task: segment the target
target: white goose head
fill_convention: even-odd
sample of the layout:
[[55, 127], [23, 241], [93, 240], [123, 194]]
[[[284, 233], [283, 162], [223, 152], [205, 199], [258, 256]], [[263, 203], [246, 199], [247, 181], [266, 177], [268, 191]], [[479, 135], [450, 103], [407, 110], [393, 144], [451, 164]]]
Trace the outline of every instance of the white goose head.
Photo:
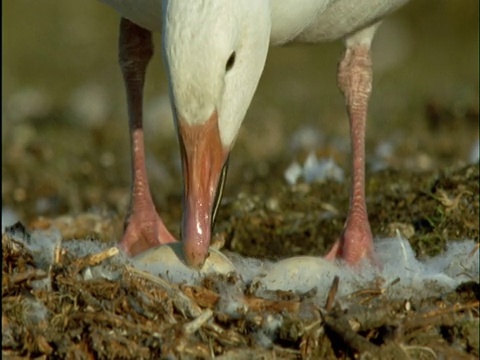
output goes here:
[[172, 107], [182, 149], [184, 182], [184, 209], [182, 231], [186, 261], [192, 267], [201, 267], [207, 257], [216, 202], [217, 191], [222, 182], [221, 178], [227, 159], [256, 88], [265, 63], [270, 38], [270, 11], [267, 1], [250, 0], [194, 1], [172, 1], [164, 0], [163, 5], [163, 51], [168, 74]]

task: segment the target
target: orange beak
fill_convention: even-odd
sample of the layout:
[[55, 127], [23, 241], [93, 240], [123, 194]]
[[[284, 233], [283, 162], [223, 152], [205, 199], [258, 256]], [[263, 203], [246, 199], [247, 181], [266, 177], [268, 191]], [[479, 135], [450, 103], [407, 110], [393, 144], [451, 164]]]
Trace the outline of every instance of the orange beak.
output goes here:
[[182, 147], [184, 184], [182, 236], [185, 258], [187, 263], [190, 267], [200, 269], [203, 265], [207, 257], [215, 214], [219, 203], [226, 173], [226, 166], [229, 150], [224, 148], [221, 142], [218, 126], [218, 116], [215, 110], [206, 123], [199, 125], [190, 125], [183, 121], [178, 121], [178, 128]]

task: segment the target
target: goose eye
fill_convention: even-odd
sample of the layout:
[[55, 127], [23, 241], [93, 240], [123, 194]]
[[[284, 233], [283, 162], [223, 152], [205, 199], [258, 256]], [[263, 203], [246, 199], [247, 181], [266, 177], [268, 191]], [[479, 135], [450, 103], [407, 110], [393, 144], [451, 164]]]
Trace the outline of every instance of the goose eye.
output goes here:
[[235, 50], [230, 56], [227, 61], [226, 64], [225, 69], [227, 73], [233, 66], [235, 62], [236, 54]]

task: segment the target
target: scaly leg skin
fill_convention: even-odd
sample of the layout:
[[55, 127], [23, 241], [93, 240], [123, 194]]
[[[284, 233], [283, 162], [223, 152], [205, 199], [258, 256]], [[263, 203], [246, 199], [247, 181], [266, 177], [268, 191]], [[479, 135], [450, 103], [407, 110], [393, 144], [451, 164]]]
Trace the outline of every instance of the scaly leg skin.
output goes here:
[[365, 199], [365, 132], [368, 102], [372, 87], [372, 75], [370, 49], [370, 43], [376, 27], [372, 31], [362, 34], [351, 42], [347, 41], [347, 46], [344, 56], [339, 65], [338, 72], [338, 83], [346, 102], [346, 106], [350, 123], [350, 127], [352, 158], [352, 177], [349, 210], [344, 228], [339, 240], [335, 243], [325, 258], [331, 260], [341, 258], [349, 265], [354, 266], [359, 264], [363, 259], [367, 259], [376, 265], [372, 235], [369, 223]]
[[131, 147], [132, 173], [132, 182], [130, 206], [125, 221], [125, 231], [119, 247], [129, 255], [133, 256], [158, 245], [170, 243], [176, 241], [167, 229], [157, 213], [150, 193], [145, 162], [144, 137], [142, 116], [143, 92], [146, 68], [153, 54], [153, 46], [150, 32], [138, 26], [123, 17], [120, 24], [119, 53], [119, 60], [125, 84], [128, 107]]

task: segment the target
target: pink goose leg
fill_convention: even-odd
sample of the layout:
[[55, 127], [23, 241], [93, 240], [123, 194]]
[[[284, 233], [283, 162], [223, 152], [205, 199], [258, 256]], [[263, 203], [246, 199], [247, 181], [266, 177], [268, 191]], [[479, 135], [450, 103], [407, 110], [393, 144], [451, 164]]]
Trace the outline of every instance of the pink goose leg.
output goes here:
[[170, 243], [176, 241], [167, 229], [157, 213], [150, 193], [145, 162], [144, 137], [142, 116], [143, 96], [143, 91], [146, 68], [153, 54], [153, 46], [151, 38], [151, 32], [144, 29], [122, 17], [120, 25], [119, 52], [119, 60], [124, 79], [127, 97], [131, 146], [132, 170], [132, 182], [130, 206], [125, 221], [125, 231], [119, 246], [129, 255], [133, 256], [157, 245]]
[[347, 43], [347, 48], [338, 68], [338, 81], [339, 87], [345, 99], [350, 125], [352, 160], [352, 169], [351, 174], [352, 178], [349, 209], [345, 225], [340, 238], [333, 246], [327, 255], [326, 259], [342, 258], [348, 265], [357, 265], [364, 257], [375, 263], [373, 241], [368, 217], [365, 199], [365, 132], [368, 102], [372, 87], [372, 72], [371, 67], [370, 44], [372, 33], [370, 39], [352, 44]]

